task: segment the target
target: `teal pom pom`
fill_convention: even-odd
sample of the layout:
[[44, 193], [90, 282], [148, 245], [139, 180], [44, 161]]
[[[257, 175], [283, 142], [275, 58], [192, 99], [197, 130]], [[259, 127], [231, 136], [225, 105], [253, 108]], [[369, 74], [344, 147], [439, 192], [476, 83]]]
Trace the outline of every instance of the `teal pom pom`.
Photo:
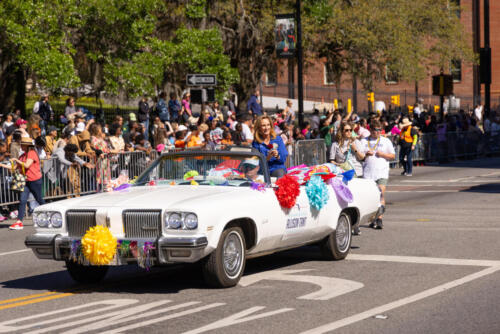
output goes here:
[[317, 175], [313, 175], [306, 185], [306, 191], [309, 201], [310, 205], [319, 211], [325, 205], [326, 205], [329, 199], [329, 194], [327, 185], [323, 181], [321, 177]]

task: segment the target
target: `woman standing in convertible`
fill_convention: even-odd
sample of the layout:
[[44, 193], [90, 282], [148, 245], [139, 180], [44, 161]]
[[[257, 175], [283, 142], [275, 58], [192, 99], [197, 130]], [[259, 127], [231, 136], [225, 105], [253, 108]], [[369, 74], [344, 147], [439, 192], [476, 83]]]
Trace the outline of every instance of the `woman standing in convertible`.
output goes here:
[[259, 116], [256, 121], [254, 128], [256, 129], [252, 146], [255, 148], [266, 157], [271, 177], [275, 177], [280, 178], [286, 174], [286, 168], [285, 163], [288, 156], [288, 152], [280, 136], [277, 136], [273, 128], [272, 122], [270, 116]]

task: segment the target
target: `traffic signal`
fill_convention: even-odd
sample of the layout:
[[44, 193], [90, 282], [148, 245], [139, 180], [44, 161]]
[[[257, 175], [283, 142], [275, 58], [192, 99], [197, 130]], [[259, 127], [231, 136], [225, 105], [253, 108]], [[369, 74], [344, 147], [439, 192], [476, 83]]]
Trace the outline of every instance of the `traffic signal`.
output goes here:
[[439, 113], [440, 109], [440, 106], [436, 105], [434, 107], [434, 111], [435, 113]]
[[433, 78], [432, 85], [433, 95], [440, 96], [446, 96], [453, 95], [453, 79], [451, 75], [448, 75], [443, 74], [439, 75], [436, 75], [431, 78]]
[[367, 94], [367, 98], [369, 102], [374, 103], [375, 101], [374, 92], [371, 92]]
[[409, 113], [413, 113], [413, 111], [414, 107], [412, 106], [408, 106], [408, 111]]
[[391, 96], [391, 103], [397, 106], [400, 106], [400, 95], [393, 95], [395, 96]]

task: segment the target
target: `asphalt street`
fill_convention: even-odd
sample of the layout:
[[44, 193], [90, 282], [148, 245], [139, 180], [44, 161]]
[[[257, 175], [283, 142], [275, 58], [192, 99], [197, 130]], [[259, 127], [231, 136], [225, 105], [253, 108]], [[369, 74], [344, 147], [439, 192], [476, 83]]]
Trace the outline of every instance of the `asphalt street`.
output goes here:
[[369, 333], [500, 333], [500, 241], [500, 158], [490, 158], [443, 165], [416, 167], [412, 177], [400, 176], [401, 169], [392, 170], [387, 196], [387, 207], [383, 230], [375, 230], [363, 225], [361, 235], [354, 238], [350, 255], [345, 261], [331, 262], [322, 260], [318, 248], [309, 246], [248, 261], [245, 273], [238, 287], [221, 290], [206, 288], [197, 265], [182, 265], [146, 271], [135, 266], [113, 268], [101, 285], [85, 286], [74, 283], [66, 272], [63, 263], [38, 259], [24, 247], [24, 237], [34, 231], [28, 220], [23, 231], [9, 231], [9, 222], [0, 223], [0, 333], [117, 333], [141, 331], [147, 333]]

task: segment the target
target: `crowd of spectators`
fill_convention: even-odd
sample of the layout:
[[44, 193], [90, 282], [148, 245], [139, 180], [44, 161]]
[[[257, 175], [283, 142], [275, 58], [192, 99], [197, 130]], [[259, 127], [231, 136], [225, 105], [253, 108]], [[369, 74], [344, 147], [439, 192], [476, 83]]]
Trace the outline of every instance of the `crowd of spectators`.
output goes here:
[[[54, 158], [60, 162], [62, 171], [75, 193], [79, 194], [79, 169], [84, 168], [96, 168], [98, 184], [104, 184], [109, 177], [108, 160], [97, 158], [110, 154], [139, 151], [149, 154], [154, 151], [161, 152], [169, 150], [196, 149], [211, 150], [230, 145], [252, 145], [256, 131], [254, 127], [257, 117], [267, 113], [258, 105], [258, 92], [253, 94], [245, 110], [239, 110], [228, 100], [222, 106], [217, 102], [203, 104], [199, 113], [192, 110], [189, 91], [179, 99], [174, 92], [168, 96], [163, 92], [153, 99], [141, 98], [136, 111], [124, 116], [116, 115], [110, 123], [98, 118], [85, 108], [77, 107], [74, 98], [67, 98], [65, 112], [57, 116], [50, 105], [48, 96], [44, 95], [34, 106], [33, 111], [26, 121], [19, 110], [3, 115], [0, 131], [0, 160], [4, 162], [4, 171], [15, 160], [27, 154], [21, 143], [31, 140], [35, 151], [40, 160]], [[416, 104], [412, 113], [371, 113], [366, 117], [340, 110], [315, 110], [300, 128], [292, 101], [287, 100], [284, 109], [271, 113], [270, 117], [273, 133], [279, 136], [290, 157], [296, 141], [307, 139], [324, 139], [327, 149], [327, 159], [333, 146], [338, 151], [343, 144], [342, 126], [352, 129], [349, 135], [353, 140], [367, 138], [370, 134], [370, 124], [374, 121], [381, 123], [381, 136], [390, 136], [394, 144], [399, 144], [403, 122], [410, 124], [417, 135], [433, 134], [432, 140], [424, 140], [427, 151], [435, 157], [443, 151], [440, 142], [450, 143], [449, 136], [457, 131], [465, 133], [470, 143], [479, 143], [484, 136], [493, 137], [500, 134], [500, 118], [493, 113], [485, 120], [480, 105], [469, 112], [462, 110], [455, 114], [446, 115], [442, 121], [438, 121], [438, 116]], [[19, 213], [13, 212], [11, 218]], [[6, 219], [0, 215], [0, 220]]]

